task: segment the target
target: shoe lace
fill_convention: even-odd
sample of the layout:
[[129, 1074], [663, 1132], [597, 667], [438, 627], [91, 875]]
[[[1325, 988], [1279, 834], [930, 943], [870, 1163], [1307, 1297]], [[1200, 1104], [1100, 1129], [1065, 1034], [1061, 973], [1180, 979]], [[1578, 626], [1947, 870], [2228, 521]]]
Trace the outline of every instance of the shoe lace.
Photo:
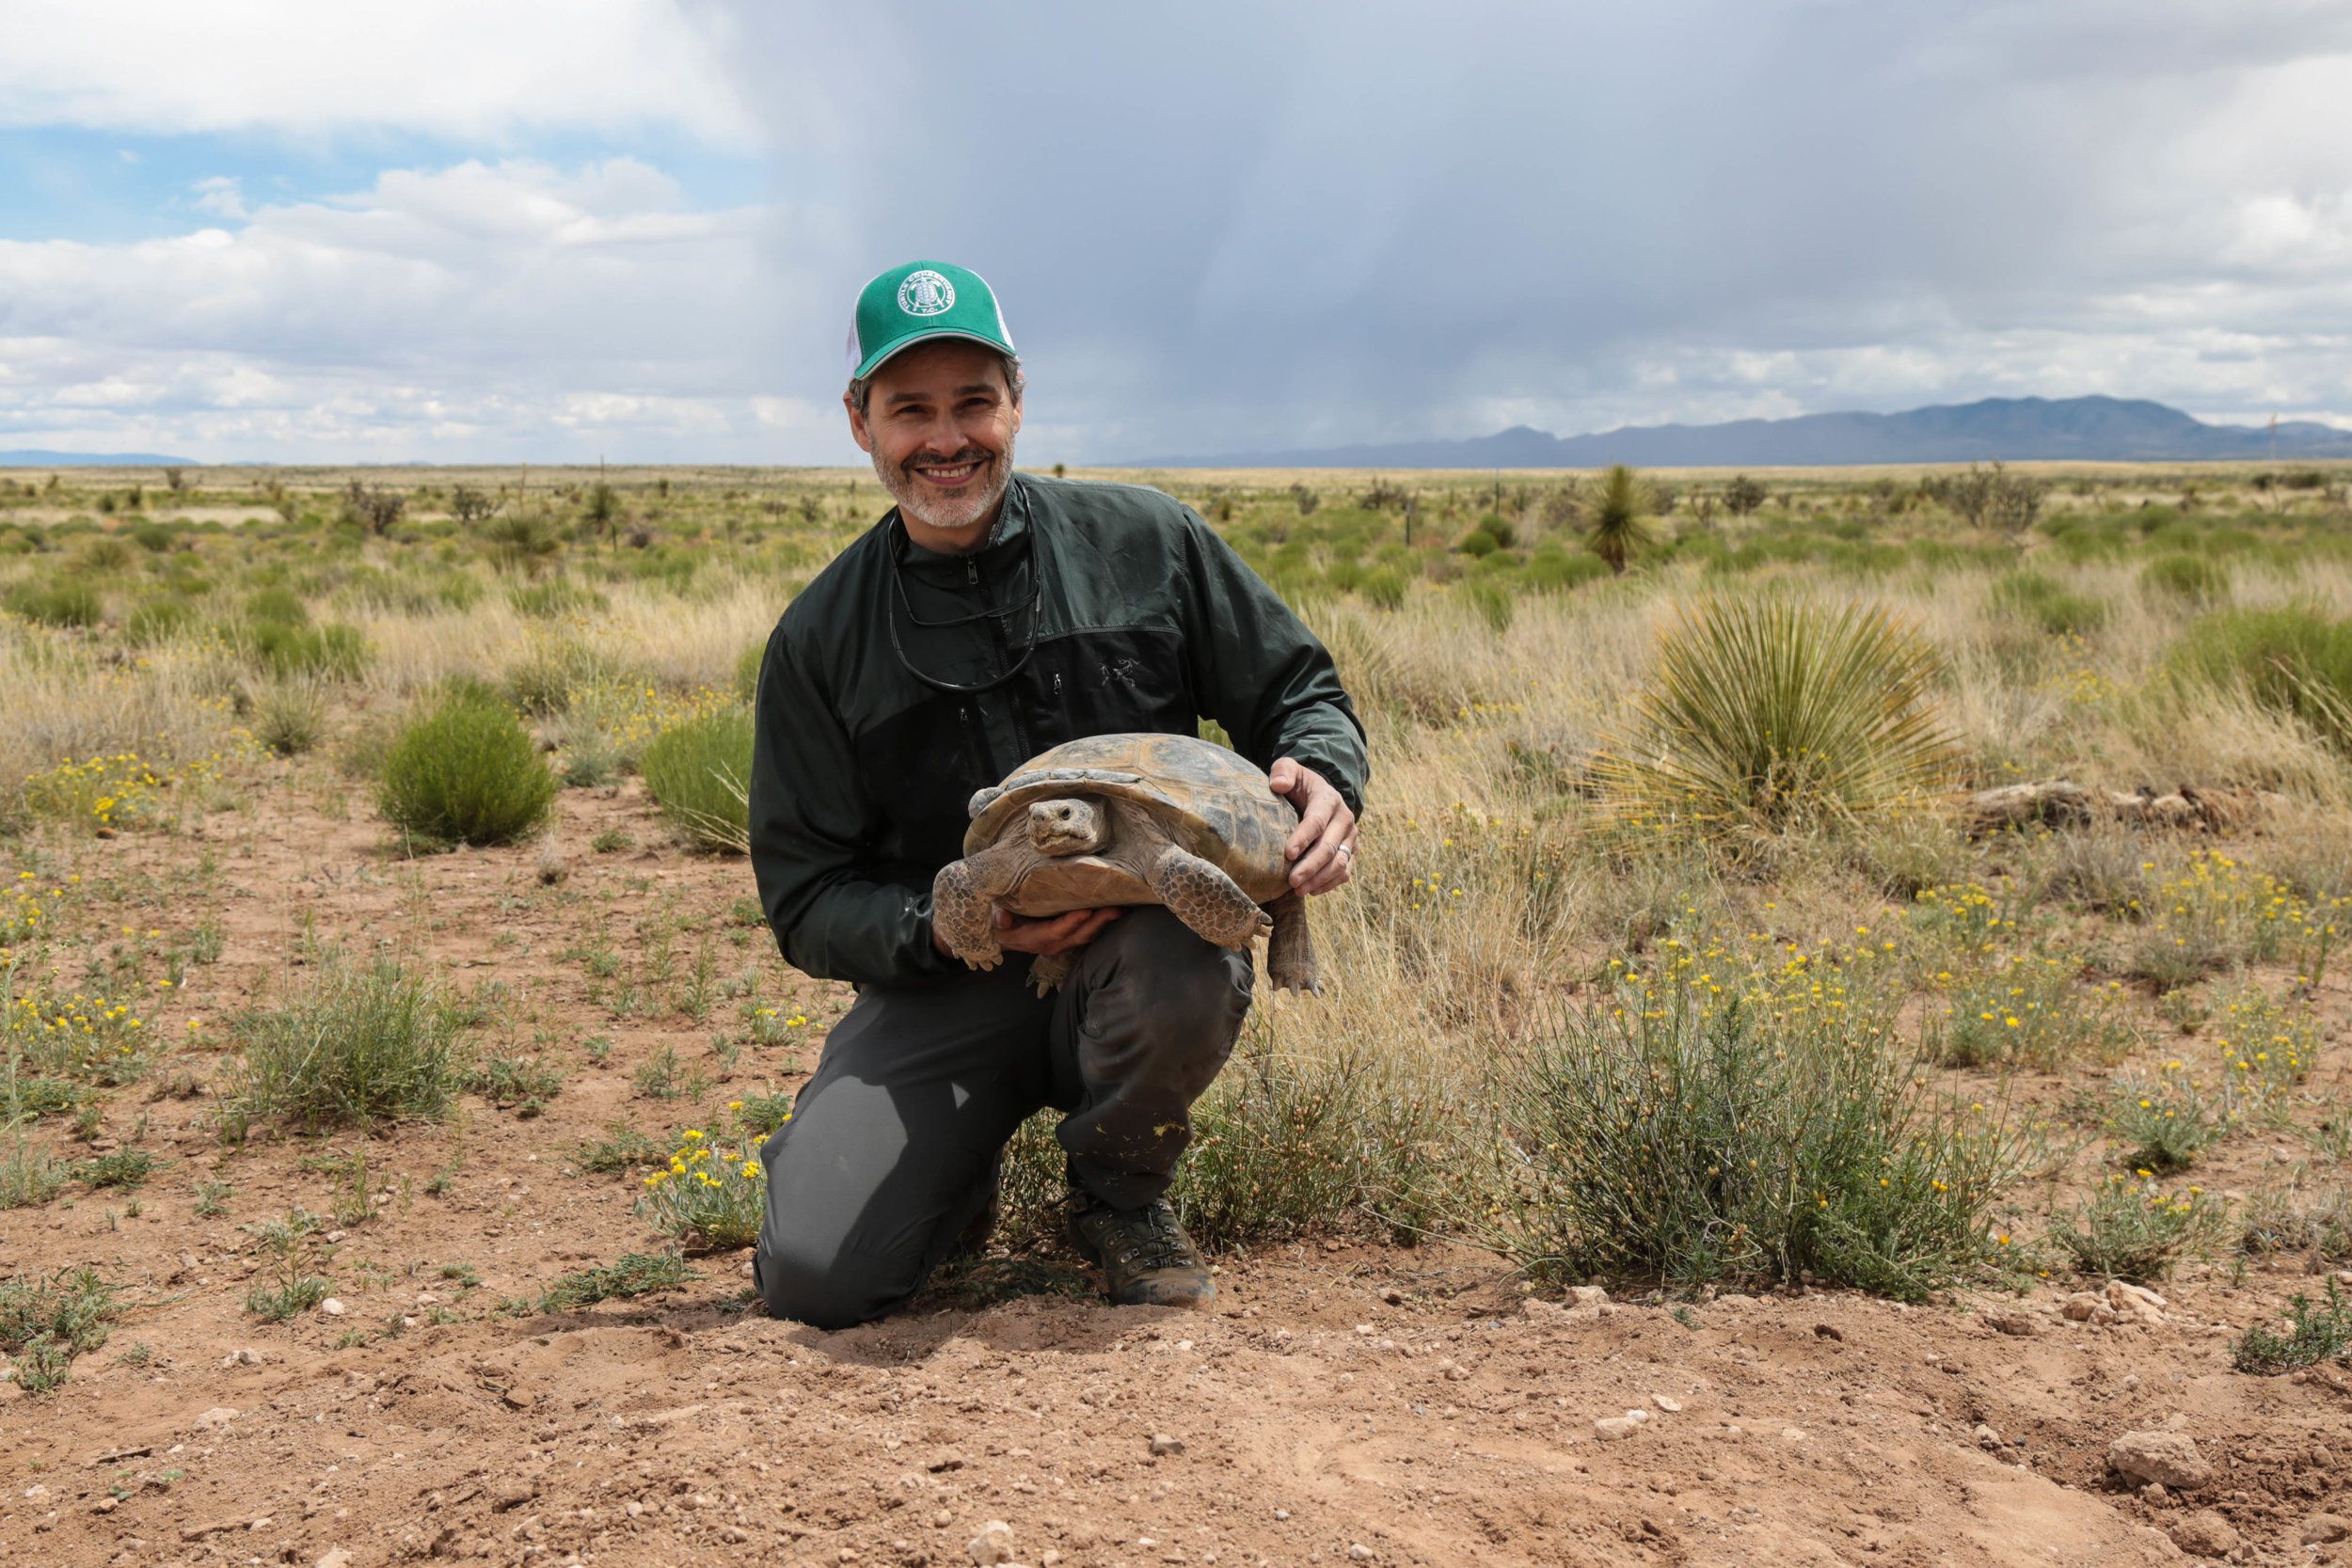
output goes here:
[[1187, 1266], [1193, 1261], [1193, 1251], [1169, 1205], [1164, 1199], [1118, 1215], [1115, 1224], [1121, 1259], [1131, 1268], [1156, 1269]]

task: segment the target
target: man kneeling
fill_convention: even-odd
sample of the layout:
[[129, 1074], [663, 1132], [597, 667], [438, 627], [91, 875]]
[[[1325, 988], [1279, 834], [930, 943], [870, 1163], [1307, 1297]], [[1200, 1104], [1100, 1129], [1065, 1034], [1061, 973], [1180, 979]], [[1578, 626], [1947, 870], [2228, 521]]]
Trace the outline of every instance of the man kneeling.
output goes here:
[[833, 1328], [897, 1308], [956, 1245], [986, 1237], [1003, 1148], [1024, 1119], [1046, 1105], [1061, 1110], [1073, 1242], [1104, 1268], [1114, 1303], [1200, 1306], [1215, 1288], [1164, 1196], [1189, 1136], [1189, 1109], [1225, 1063], [1250, 1003], [1251, 956], [1210, 945], [1160, 908], [1082, 910], [1041, 920], [996, 914], [998, 943], [1011, 955], [1076, 955], [1066, 983], [1041, 1000], [1017, 958], [992, 972], [967, 971], [930, 929], [930, 886], [938, 868], [961, 855], [968, 798], [1049, 747], [1088, 735], [1192, 732], [1214, 718], [1298, 811], [1289, 885], [1311, 896], [1349, 879], [1366, 765], [1363, 733], [1326, 649], [1194, 512], [1155, 490], [1014, 474], [1024, 378], [993, 295], [977, 275], [944, 262], [914, 262], [880, 275], [860, 293], [856, 367], [844, 399], [851, 432], [897, 504], [795, 598], [770, 639], [759, 674], [749, 825], [763, 908], [787, 960], [859, 989], [786, 1122], [763, 1148], [769, 1199], [754, 1267], [771, 1312]]

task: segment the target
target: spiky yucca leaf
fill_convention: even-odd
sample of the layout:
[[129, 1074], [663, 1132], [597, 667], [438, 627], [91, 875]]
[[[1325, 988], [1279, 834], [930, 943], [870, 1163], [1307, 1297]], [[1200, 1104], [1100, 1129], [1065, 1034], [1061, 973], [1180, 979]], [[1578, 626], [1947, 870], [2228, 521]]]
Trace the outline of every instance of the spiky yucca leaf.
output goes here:
[[1647, 516], [1654, 499], [1631, 468], [1621, 464], [1610, 467], [1602, 476], [1590, 507], [1586, 533], [1589, 549], [1616, 574], [1624, 573], [1629, 557], [1656, 542]]
[[1651, 687], [1639, 701], [1629, 741], [1600, 766], [1601, 782], [1621, 813], [1651, 820], [1679, 819], [1708, 828], [1748, 826], [1778, 831], [1807, 820], [1865, 815], [1949, 780], [1953, 752], [1930, 690], [1941, 666], [1931, 649], [1880, 608], [1856, 605], [1837, 608], [1785, 599], [1708, 599], [1684, 612], [1661, 639]]

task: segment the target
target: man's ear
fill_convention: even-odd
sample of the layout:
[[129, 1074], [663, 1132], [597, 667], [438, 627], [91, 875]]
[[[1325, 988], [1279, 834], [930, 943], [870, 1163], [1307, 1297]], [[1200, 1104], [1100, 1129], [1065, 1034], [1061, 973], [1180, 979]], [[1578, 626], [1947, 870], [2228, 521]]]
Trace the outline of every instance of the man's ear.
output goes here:
[[1021, 427], [1023, 404], [1021, 392], [1017, 391], [1012, 396], [1010, 411], [1010, 433], [1017, 436]]
[[858, 410], [852, 398], [845, 391], [842, 401], [845, 411], [849, 418], [852, 436], [861, 450], [870, 454], [873, 450], [873, 442], [866, 416]]

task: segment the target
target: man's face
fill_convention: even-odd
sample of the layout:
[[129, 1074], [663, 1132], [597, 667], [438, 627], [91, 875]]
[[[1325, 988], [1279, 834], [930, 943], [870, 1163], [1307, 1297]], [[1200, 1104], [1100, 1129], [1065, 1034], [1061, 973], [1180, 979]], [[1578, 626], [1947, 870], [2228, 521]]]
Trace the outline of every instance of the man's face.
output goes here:
[[913, 542], [943, 553], [965, 553], [986, 542], [1009, 478], [1021, 413], [997, 353], [961, 339], [917, 344], [887, 360], [869, 380], [867, 408], [862, 416], [845, 396], [854, 438], [870, 454], [877, 475], [898, 504]]

